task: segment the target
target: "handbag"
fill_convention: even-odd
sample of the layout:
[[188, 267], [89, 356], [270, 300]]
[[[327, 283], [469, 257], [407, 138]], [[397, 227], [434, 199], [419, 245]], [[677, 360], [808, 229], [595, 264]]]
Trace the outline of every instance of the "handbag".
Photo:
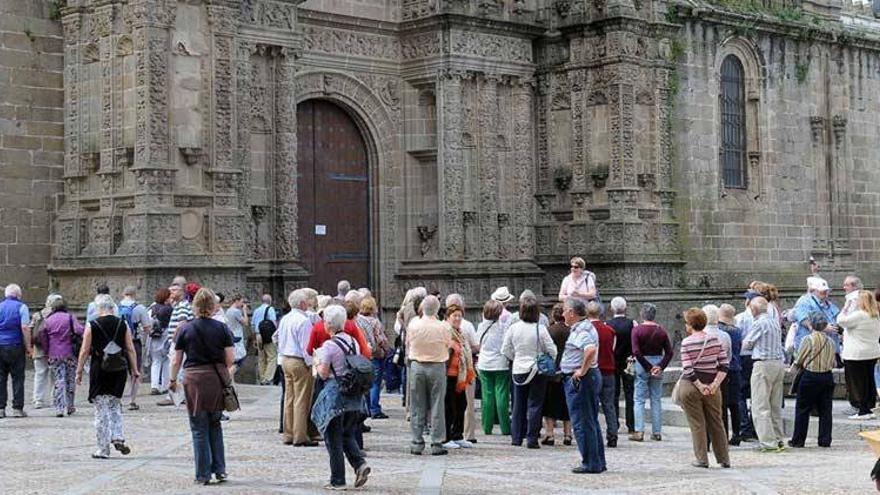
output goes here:
[[624, 369], [624, 373], [630, 376], [635, 376], [636, 372], [635, 367], [636, 359], [632, 356], [627, 356], [627, 363]]
[[824, 341], [818, 352], [814, 353], [810, 360], [806, 362], [803, 366], [797, 365], [795, 362], [791, 367], [796, 370], [788, 391], [789, 395], [797, 395], [799, 385], [806, 367], [813, 362], [824, 349], [830, 339], [823, 335]]
[[538, 375], [551, 377], [555, 376], [558, 372], [555, 360], [548, 354], [547, 354], [540, 337], [539, 330], [539, 324], [536, 322], [536, 330], [537, 348], [541, 350], [536, 355], [535, 361]]
[[[682, 405], [682, 399], [680, 387], [681, 382], [684, 378], [680, 377], [675, 384], [671, 393], [671, 398], [674, 404], [680, 406]], [[703, 345], [700, 352], [694, 362], [697, 362], [702, 356], [705, 350], [707, 343], [709, 339], [709, 335], [705, 336]]]
[[[224, 406], [224, 410], [228, 412], [233, 412], [240, 409], [240, 403], [235, 389], [232, 383], [231, 376], [228, 381], [224, 381], [217, 368], [218, 363], [214, 363], [213, 368], [220, 382], [222, 389], [222, 393]], [[206, 347], [204, 339], [200, 330], [200, 326], [197, 321], [192, 325], [203, 347]]]

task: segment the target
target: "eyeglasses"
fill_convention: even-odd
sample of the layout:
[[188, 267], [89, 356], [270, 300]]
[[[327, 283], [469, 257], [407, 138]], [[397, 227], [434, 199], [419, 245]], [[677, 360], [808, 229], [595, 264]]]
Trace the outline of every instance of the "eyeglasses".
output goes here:
[[579, 266], [573, 265], [572, 264], [571, 269], [578, 269], [582, 268]]

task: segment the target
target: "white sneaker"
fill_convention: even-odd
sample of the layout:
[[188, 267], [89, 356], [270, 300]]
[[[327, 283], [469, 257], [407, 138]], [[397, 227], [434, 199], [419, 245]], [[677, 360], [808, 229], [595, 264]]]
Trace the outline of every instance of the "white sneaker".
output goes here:
[[443, 444], [442, 445], [443, 448], [445, 448], [449, 450], [458, 449], [462, 447], [459, 444], [454, 441], [450, 441]]
[[863, 415], [855, 414], [848, 417], [849, 419], [858, 420], [866, 420], [875, 419], [876, 417], [873, 413], [869, 413]]
[[459, 440], [455, 441], [455, 443], [462, 448], [469, 449], [474, 447], [473, 443], [467, 440]]

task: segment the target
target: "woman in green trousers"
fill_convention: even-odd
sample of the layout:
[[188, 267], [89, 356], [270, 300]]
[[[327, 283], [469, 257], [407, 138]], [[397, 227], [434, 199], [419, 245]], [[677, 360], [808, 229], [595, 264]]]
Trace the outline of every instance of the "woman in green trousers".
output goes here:
[[499, 320], [503, 310], [502, 303], [491, 299], [483, 306], [483, 321], [478, 325], [477, 338], [481, 344], [477, 364], [481, 387], [482, 426], [485, 435], [491, 435], [494, 424], [499, 423], [502, 435], [510, 435], [510, 417], [509, 413], [511, 380], [510, 373], [510, 364], [508, 360], [501, 352], [502, 345], [507, 327]]

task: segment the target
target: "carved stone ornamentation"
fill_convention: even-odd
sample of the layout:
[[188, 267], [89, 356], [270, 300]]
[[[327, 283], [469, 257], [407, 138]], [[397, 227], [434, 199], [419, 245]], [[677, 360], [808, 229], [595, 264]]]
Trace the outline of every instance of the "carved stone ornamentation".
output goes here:
[[421, 244], [421, 253], [422, 257], [426, 257], [432, 248], [432, 242], [438, 229], [436, 225], [422, 225], [417, 227], [419, 237]]
[[810, 119], [811, 136], [814, 143], [820, 143], [822, 139], [825, 129], [825, 118], [821, 116], [811, 116]]

